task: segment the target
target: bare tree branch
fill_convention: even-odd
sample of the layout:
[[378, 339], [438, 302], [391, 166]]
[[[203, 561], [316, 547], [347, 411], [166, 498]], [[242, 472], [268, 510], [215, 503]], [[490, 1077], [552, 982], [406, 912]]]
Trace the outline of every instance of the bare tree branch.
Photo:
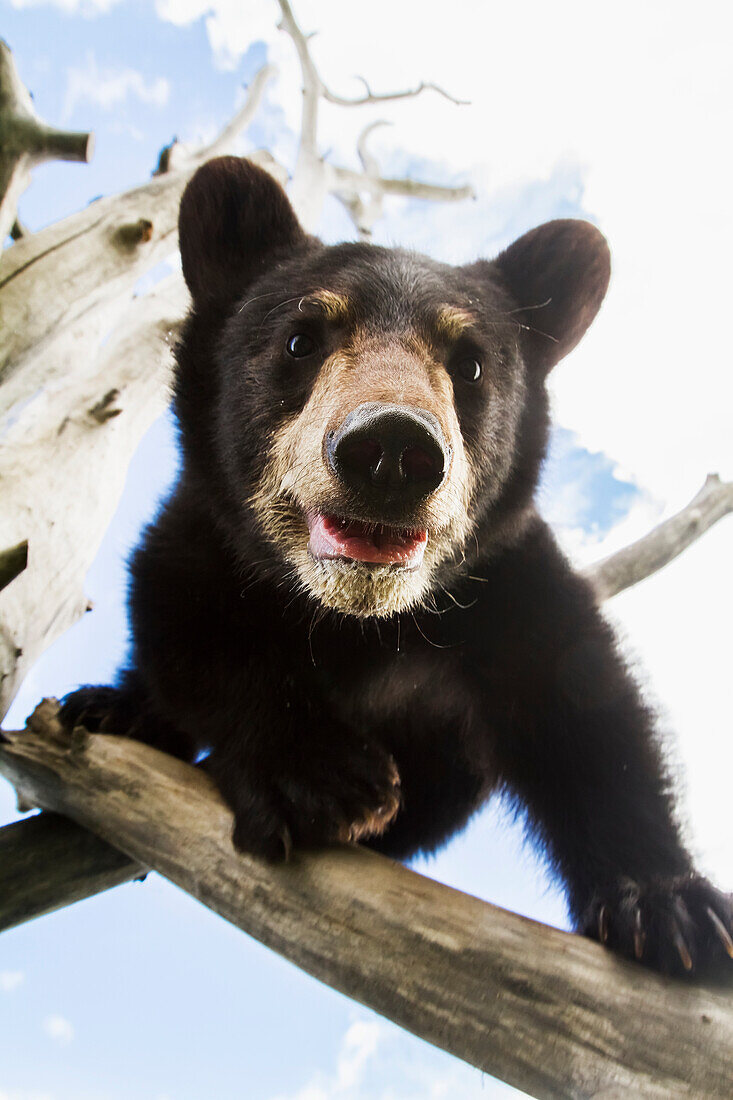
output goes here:
[[454, 104], [460, 106], [470, 105], [470, 101], [456, 98], [439, 86], [431, 82], [421, 82], [417, 87], [413, 89], [387, 93], [373, 93], [369, 85], [364, 77], [356, 77], [364, 86], [367, 93], [362, 97], [354, 98], [343, 97], [335, 94], [322, 84], [321, 94], [327, 101], [337, 105], [347, 107], [378, 103], [392, 102], [408, 98], [414, 98], [429, 90], [433, 91]]
[[[21, 678], [47, 645], [85, 612], [83, 578], [116, 505], [128, 461], [142, 432], [162, 406], [162, 381], [168, 368], [168, 349], [160, 334], [173, 329], [188, 300], [179, 274], [145, 306], [132, 302], [133, 289], [141, 276], [171, 255], [175, 248], [179, 199], [189, 177], [200, 162], [227, 149], [255, 112], [274, 69], [268, 66], [253, 79], [243, 106], [212, 144], [194, 153], [174, 145], [162, 159], [174, 168], [123, 194], [100, 199], [81, 212], [16, 243], [4, 253], [0, 287], [0, 477], [7, 488], [0, 520], [0, 546], [9, 547], [26, 538], [31, 548], [31, 566], [7, 591], [0, 614], [0, 713], [4, 713]], [[315, 153], [310, 176], [297, 167], [291, 199], [302, 221], [313, 227], [334, 176]], [[284, 19], [291, 22], [307, 81], [314, 87], [318, 77], [308, 55], [307, 40], [299, 31], [285, 2]], [[284, 183], [286, 172], [266, 150], [250, 156]], [[308, 116], [306, 111], [303, 149], [308, 149]], [[119, 391], [119, 402], [108, 398], [113, 390]], [[138, 401], [147, 401], [144, 414]]]
[[[18, 371], [29, 351], [43, 362], [47, 359], [45, 339], [58, 337], [60, 327], [67, 327], [95, 307], [117, 299], [132, 288], [143, 273], [175, 252], [178, 210], [181, 193], [195, 168], [211, 156], [225, 151], [252, 117], [275, 70], [268, 66], [253, 79], [244, 105], [211, 144], [198, 151], [187, 151], [185, 167], [156, 177], [148, 183], [118, 195], [101, 198], [78, 213], [16, 242], [3, 256], [0, 289], [3, 326], [0, 335], [0, 381], [6, 383], [11, 370]], [[1, 411], [25, 396], [3, 385]], [[131, 236], [124, 228], [145, 222], [148, 228], [147, 234]], [[38, 382], [29, 375], [25, 391], [35, 392]], [[53, 254], [53, 264], [43, 263]]]
[[162, 175], [168, 172], [177, 171], [196, 166], [211, 158], [230, 151], [237, 138], [249, 127], [260, 107], [267, 84], [277, 76], [277, 67], [273, 65], [265, 65], [255, 75], [246, 90], [246, 97], [242, 106], [214, 140], [207, 146], [191, 149], [176, 139], [162, 150], [154, 175]]
[[398, 195], [437, 201], [461, 201], [475, 196], [471, 185], [451, 186], [429, 184], [407, 178], [402, 179], [383, 177], [376, 178], [336, 166], [333, 170], [339, 185], [349, 185], [356, 189], [374, 190], [386, 194]]
[[18, 199], [30, 182], [31, 169], [39, 163], [52, 159], [88, 162], [93, 154], [94, 140], [92, 134], [57, 130], [42, 122], [35, 111], [30, 95], [20, 79], [10, 50], [4, 40], [0, 39], [0, 246], [15, 224]]
[[296, 207], [301, 213], [305, 226], [311, 231], [315, 230], [327, 191], [327, 179], [323, 169], [323, 160], [318, 151], [318, 122], [319, 104], [323, 86], [308, 48], [307, 39], [297, 23], [288, 0], [279, 0], [282, 17], [279, 27], [292, 38], [299, 60], [303, 84], [302, 93], [301, 130], [296, 163], [291, 186], [291, 197]]
[[632, 963], [623, 962], [587, 940], [540, 925], [438, 884], [363, 849], [342, 847], [314, 854], [300, 853], [288, 865], [274, 865], [238, 854], [230, 844], [232, 817], [208, 777], [174, 759], [128, 739], [76, 730], [70, 737], [61, 730], [49, 700], [31, 719], [32, 732], [10, 733], [0, 748], [0, 770], [29, 800], [70, 816], [144, 867], [153, 868], [224, 917], [316, 977], [462, 1059], [541, 1098], [706, 1096], [710, 1100], [730, 1097], [730, 1052], [733, 1048], [733, 1006], [730, 995], [661, 978]]
[[282, 17], [280, 26], [292, 39], [298, 55], [303, 79], [303, 102], [301, 120], [301, 135], [291, 192], [296, 208], [304, 212], [306, 226], [314, 229], [326, 194], [331, 190], [344, 205], [361, 236], [369, 237], [374, 223], [381, 215], [384, 195], [392, 194], [436, 201], [458, 200], [474, 196], [471, 187], [450, 188], [404, 180], [385, 179], [381, 176], [375, 159], [368, 154], [366, 162], [363, 154], [367, 135], [378, 123], [366, 128], [359, 140], [359, 151], [364, 173], [355, 172], [328, 164], [318, 151], [317, 136], [320, 99], [346, 107], [411, 98], [430, 88], [457, 104], [461, 103], [433, 84], [423, 83], [416, 89], [375, 96], [364, 80], [366, 95], [355, 100], [337, 96], [327, 88], [318, 72], [309, 50], [308, 39], [295, 20], [289, 0], [279, 0]]
[[[99, 333], [96, 348], [88, 343], [94, 336], [86, 316], [52, 344], [54, 359], [46, 362], [43, 383], [14, 418], [8, 416], [0, 446], [0, 480], [4, 500], [0, 512], [0, 545], [10, 546], [25, 538], [30, 547], [28, 568], [3, 591], [0, 612], [0, 713], [5, 713], [22, 678], [51, 641], [86, 611], [85, 577], [116, 508], [125, 481], [127, 462], [145, 431], [165, 409], [173, 339], [189, 299], [181, 278], [175, 274], [144, 297], [115, 304], [125, 318], [103, 344]], [[79, 362], [79, 346], [87, 348], [84, 362]]]
[[370, 123], [361, 132], [357, 140], [357, 152], [366, 176], [378, 178], [380, 174], [379, 164], [376, 157], [368, 148], [368, 139], [375, 130], [382, 127], [393, 125], [387, 120], [381, 119]]
[[663, 568], [720, 519], [733, 512], [733, 483], [722, 483], [717, 474], [710, 474], [702, 488], [684, 509], [659, 525], [639, 540], [588, 568], [584, 573], [595, 587], [599, 600], [606, 600]]
[[362, 239], [369, 239], [374, 224], [382, 216], [383, 210], [384, 191], [376, 183], [380, 175], [380, 168], [377, 159], [368, 148], [368, 138], [377, 128], [391, 124], [385, 120], [378, 120], [366, 126], [357, 139], [357, 151], [364, 170], [364, 176], [375, 183], [369, 188], [361, 192], [349, 186], [342, 188], [336, 183], [334, 193], [346, 208]]
[[141, 876], [145, 870], [122, 853], [67, 818], [45, 812], [0, 829], [0, 932]]

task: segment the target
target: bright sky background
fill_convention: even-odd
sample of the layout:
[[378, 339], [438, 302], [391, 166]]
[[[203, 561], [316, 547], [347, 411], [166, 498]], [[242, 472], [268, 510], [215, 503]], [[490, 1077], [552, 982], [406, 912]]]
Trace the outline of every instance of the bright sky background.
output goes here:
[[[351, 112], [325, 107], [321, 140], [333, 160], [354, 165], [354, 136], [373, 117], [393, 120], [373, 140], [387, 172], [475, 185], [479, 198], [457, 207], [393, 201], [375, 236], [457, 262], [491, 254], [533, 225], [556, 216], [588, 216], [608, 235], [615, 260], [611, 293], [588, 337], [552, 377], [557, 430], [541, 493], [543, 508], [577, 562], [588, 562], [629, 541], [687, 502], [710, 471], [733, 478], [731, 357], [726, 322], [732, 297], [729, 139], [731, 124], [730, 7], [722, 2], [534, 2], [375, 0], [364, 6], [336, 0], [293, 0], [302, 27], [320, 32], [311, 46], [325, 80], [341, 94], [359, 94], [358, 73], [379, 92], [433, 80], [473, 105], [458, 109], [428, 92], [420, 100]], [[129, 885], [0, 937], [0, 1100], [409, 1100], [484, 1100], [518, 1094], [406, 1034], [304, 975], [153, 875], [142, 885]], [[292, 165], [299, 110], [299, 73], [290, 41], [276, 30], [277, 4], [267, 0], [4, 0], [1, 28], [42, 117], [56, 125], [97, 131], [97, 150], [92, 166], [53, 164], [38, 170], [20, 212], [32, 230], [78, 209], [92, 198], [144, 181], [170, 138], [210, 139], [242, 100], [242, 87], [267, 58], [281, 71], [241, 149], [266, 146]], [[733, 527], [728, 519], [667, 570], [607, 606], [671, 737], [692, 844], [704, 867], [724, 888], [733, 888], [730, 587]], [[17, 725], [43, 694], [61, 694], [83, 681], [106, 681], [124, 652], [124, 557], [176, 468], [166, 419], [153, 426], [133, 464], [126, 494], [87, 582], [97, 609], [69, 632], [31, 673], [6, 724]], [[440, 855], [418, 869], [488, 900], [558, 925], [565, 923], [563, 900], [521, 841], [521, 831], [492, 806]], [[321, 227], [330, 241], [352, 233], [335, 202]], [[0, 822], [14, 819], [12, 791], [0, 784]]]

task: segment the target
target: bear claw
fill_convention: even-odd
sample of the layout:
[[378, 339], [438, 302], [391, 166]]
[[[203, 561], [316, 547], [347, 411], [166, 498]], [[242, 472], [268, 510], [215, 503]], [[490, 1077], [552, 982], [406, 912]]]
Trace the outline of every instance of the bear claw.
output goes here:
[[717, 890], [701, 876], [688, 874], [641, 884], [628, 879], [619, 880], [615, 888], [604, 891], [605, 897], [596, 896], [580, 922], [580, 927], [586, 934], [619, 953], [665, 973], [689, 975], [695, 973], [711, 974], [733, 957], [733, 899]]
[[634, 917], [634, 949], [636, 960], [641, 960], [643, 956], [646, 935], [643, 929], [641, 911], [636, 905]]
[[729, 957], [733, 960], [733, 939], [726, 928], [722, 921], [709, 905], [706, 910], [708, 916], [721, 942]]

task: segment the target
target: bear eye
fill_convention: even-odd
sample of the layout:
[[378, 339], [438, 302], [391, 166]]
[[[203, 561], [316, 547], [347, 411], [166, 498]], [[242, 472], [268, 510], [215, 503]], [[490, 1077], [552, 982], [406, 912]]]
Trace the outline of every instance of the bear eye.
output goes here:
[[313, 354], [317, 348], [315, 341], [305, 333], [296, 333], [289, 338], [286, 345], [287, 353], [294, 358], [304, 358]]
[[467, 382], [472, 383], [476, 383], [480, 380], [482, 373], [482, 365], [475, 357], [466, 357], [458, 362], [455, 369], [458, 374]]

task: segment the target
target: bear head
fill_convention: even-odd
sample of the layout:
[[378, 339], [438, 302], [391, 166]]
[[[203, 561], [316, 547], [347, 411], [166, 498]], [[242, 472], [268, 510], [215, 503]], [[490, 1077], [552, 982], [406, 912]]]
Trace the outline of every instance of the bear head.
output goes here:
[[557, 220], [531, 230], [493, 260], [453, 267], [407, 251], [360, 243], [326, 246], [303, 230], [283, 190], [266, 172], [245, 159], [224, 156], [202, 166], [188, 184], [181, 203], [179, 229], [183, 270], [194, 302], [177, 354], [175, 407], [182, 434], [185, 485], [192, 486], [242, 567], [290, 585], [326, 608], [352, 616], [385, 616], [416, 606], [477, 557], [515, 538], [532, 513], [532, 498], [547, 443], [548, 423], [545, 377], [550, 368], [576, 345], [600, 307], [611, 274], [607, 244], [597, 228], [581, 220]]

